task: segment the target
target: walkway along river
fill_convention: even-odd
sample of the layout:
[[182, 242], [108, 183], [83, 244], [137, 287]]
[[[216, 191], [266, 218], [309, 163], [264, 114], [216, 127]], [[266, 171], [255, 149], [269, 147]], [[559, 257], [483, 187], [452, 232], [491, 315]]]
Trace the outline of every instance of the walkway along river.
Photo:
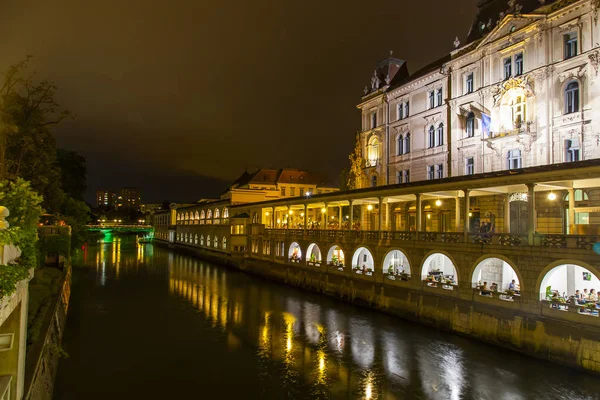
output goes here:
[[600, 399], [599, 378], [553, 364], [425, 327], [205, 262], [148, 244], [138, 245], [134, 236], [109, 237], [81, 252], [75, 260], [72, 297], [63, 346], [70, 357], [60, 362], [54, 399], [171, 399], [188, 398], [335, 399]]

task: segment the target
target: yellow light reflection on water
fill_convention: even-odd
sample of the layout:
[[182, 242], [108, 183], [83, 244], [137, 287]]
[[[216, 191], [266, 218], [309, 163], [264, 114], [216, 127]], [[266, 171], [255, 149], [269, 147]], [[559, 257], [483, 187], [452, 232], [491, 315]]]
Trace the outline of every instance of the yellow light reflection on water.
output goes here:
[[369, 372], [365, 380], [365, 399], [370, 399], [372, 398], [374, 389], [373, 378], [372, 372]]
[[285, 333], [286, 341], [286, 352], [289, 353], [292, 349], [293, 330], [293, 326], [296, 321], [296, 319], [292, 314], [285, 312], [287, 313], [283, 313], [283, 316], [286, 329]]

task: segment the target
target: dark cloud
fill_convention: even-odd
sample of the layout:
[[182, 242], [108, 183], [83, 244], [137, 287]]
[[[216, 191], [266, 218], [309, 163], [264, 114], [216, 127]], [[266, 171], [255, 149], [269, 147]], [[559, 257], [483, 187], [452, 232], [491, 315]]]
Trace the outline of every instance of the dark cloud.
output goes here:
[[[55, 129], [59, 145], [82, 153], [88, 157], [90, 192], [97, 187], [116, 186], [115, 180], [131, 179], [128, 185], [143, 185], [144, 193], [157, 193], [151, 200], [166, 199], [205, 197], [201, 175], [230, 181], [247, 168], [261, 166], [306, 168], [336, 177], [340, 169], [346, 167], [355, 132], [360, 129], [358, 112], [355, 107], [377, 61], [394, 49], [394, 56], [407, 60], [411, 72], [450, 51], [455, 37], [465, 38], [476, 9], [477, 0], [450, 2], [442, 0], [364, 2], [360, 1], [202, 1], [195, 0], [153, 1], [5, 0], [0, 6], [4, 21], [0, 26], [0, 45], [3, 50], [2, 68], [32, 53], [36, 56], [33, 65], [39, 77], [53, 79], [59, 87], [60, 102], [78, 115]], [[190, 174], [199, 177], [175, 196], [168, 184]], [[108, 165], [118, 165], [119, 175], [105, 174]], [[152, 179], [166, 175], [169, 179]]]

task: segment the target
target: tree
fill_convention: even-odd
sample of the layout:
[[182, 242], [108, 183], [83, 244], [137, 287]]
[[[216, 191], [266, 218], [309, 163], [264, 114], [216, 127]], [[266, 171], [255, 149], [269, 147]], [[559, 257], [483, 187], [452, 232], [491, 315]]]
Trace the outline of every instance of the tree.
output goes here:
[[85, 158], [76, 152], [58, 149], [56, 155], [57, 162], [60, 170], [61, 178], [62, 190], [74, 199], [82, 201], [87, 188], [86, 169], [86, 162]]
[[350, 164], [350, 170], [348, 173], [347, 184], [347, 188], [350, 190], [357, 189], [363, 187], [364, 177], [365, 179], [364, 169], [365, 163], [362, 154], [362, 146], [360, 138], [360, 134], [357, 134], [355, 140], [355, 147], [353, 152], [349, 156]]

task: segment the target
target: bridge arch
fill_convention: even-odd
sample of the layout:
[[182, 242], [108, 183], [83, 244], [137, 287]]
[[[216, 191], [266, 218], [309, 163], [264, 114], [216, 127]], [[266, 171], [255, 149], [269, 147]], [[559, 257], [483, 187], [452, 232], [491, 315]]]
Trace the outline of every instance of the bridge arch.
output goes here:
[[327, 265], [338, 266], [343, 268], [346, 264], [345, 255], [343, 250], [341, 246], [337, 244], [334, 244], [329, 248], [326, 259]]
[[364, 274], [368, 272], [373, 273], [375, 269], [375, 264], [373, 255], [371, 251], [365, 246], [359, 246], [354, 252], [352, 258], [352, 270]]
[[429, 276], [435, 276], [442, 275], [451, 279], [457, 285], [459, 281], [458, 269], [456, 268], [456, 264], [453, 258], [446, 251], [435, 250], [428, 253], [424, 259], [421, 268], [421, 279], [426, 281]]
[[296, 242], [292, 242], [289, 247], [288, 254], [288, 259], [291, 261], [295, 262], [299, 262], [302, 258], [302, 251], [300, 245]]
[[508, 290], [510, 284], [513, 280], [520, 286], [520, 290], [523, 290], [523, 279], [520, 272], [512, 260], [500, 254], [488, 254], [477, 259], [471, 268], [470, 273], [472, 287], [476, 287], [479, 282], [487, 282], [488, 289], [494, 283], [498, 283], [498, 291], [503, 291]]
[[581, 294], [584, 289], [591, 289], [600, 290], [600, 271], [595, 267], [585, 262], [567, 259], [555, 261], [544, 268], [538, 277], [536, 284], [536, 295], [541, 300], [546, 300], [548, 292], [548, 287], [550, 287], [550, 291], [558, 291], [559, 295], [565, 294], [566, 297], [575, 294], [575, 290], [579, 290]]
[[405, 251], [399, 248], [391, 248], [386, 254], [383, 261], [382, 265], [382, 269], [385, 274], [391, 275], [395, 275], [399, 274], [403, 272], [411, 276], [411, 270], [410, 263], [407, 256]]
[[309, 244], [309, 245], [306, 252], [306, 260], [307, 264], [316, 266], [320, 266], [322, 263], [322, 254], [318, 244], [313, 242], [313, 243]]

